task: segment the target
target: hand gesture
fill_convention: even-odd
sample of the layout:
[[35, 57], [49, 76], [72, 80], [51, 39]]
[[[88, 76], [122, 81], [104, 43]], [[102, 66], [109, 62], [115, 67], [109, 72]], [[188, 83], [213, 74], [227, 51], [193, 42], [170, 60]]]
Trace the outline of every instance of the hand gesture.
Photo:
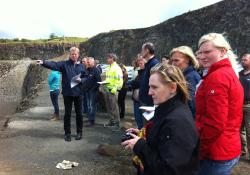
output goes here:
[[43, 64], [43, 60], [36, 60], [36, 64], [38, 65], [42, 65]]

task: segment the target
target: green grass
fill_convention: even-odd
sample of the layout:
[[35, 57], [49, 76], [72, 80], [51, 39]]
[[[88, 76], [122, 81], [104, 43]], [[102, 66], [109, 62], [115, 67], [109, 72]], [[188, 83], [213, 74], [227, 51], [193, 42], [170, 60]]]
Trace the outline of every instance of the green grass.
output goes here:
[[42, 44], [49, 43], [53, 44], [68, 43], [77, 43], [84, 42], [88, 40], [88, 38], [72, 37], [56, 37], [52, 39], [40, 39], [36, 40], [22, 39], [18, 40], [20, 39], [0, 39], [0, 43], [7, 44]]

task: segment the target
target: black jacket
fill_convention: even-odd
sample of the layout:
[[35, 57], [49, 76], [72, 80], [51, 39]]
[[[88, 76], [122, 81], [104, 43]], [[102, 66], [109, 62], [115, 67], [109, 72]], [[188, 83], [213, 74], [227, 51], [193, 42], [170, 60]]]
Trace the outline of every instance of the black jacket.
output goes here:
[[75, 87], [71, 88], [71, 81], [73, 77], [78, 75], [80, 74], [84, 74], [85, 70], [85, 69], [82, 64], [74, 64], [72, 60], [71, 62], [71, 59], [67, 59], [69, 60], [56, 62], [44, 60], [42, 66], [43, 66], [49, 69], [61, 72], [62, 74], [62, 92], [63, 96], [79, 96], [82, 94], [81, 89], [81, 84], [76, 85]]
[[147, 134], [147, 140], [139, 139], [134, 148], [134, 153], [142, 160], [144, 167], [144, 175], [196, 175], [198, 171], [198, 137], [193, 120], [192, 115], [187, 105], [182, 102], [178, 96], [176, 96], [159, 105], [156, 109], [154, 118], [151, 120], [152, 126], [148, 129]]
[[143, 72], [142, 79], [140, 83], [139, 94], [139, 98], [140, 102], [141, 102], [146, 105], [151, 106], [153, 106], [153, 102], [152, 97], [148, 95], [149, 89], [149, 81], [151, 68], [155, 66], [155, 65], [160, 62], [155, 58], [157, 57], [154, 57], [150, 59], [145, 65], [144, 71]]
[[247, 102], [245, 101], [250, 101], [250, 73], [246, 74], [244, 74], [244, 70], [243, 70], [239, 72], [239, 78], [243, 88], [244, 92], [244, 101]]
[[195, 95], [196, 87], [199, 82], [201, 78], [199, 74], [195, 69], [193, 66], [190, 66], [186, 68], [183, 72], [184, 75], [186, 80], [188, 83], [189, 94], [191, 99], [188, 102], [189, 107], [193, 115], [194, 118], [195, 116]]
[[91, 68], [87, 68], [87, 69], [83, 75], [81, 76], [82, 80], [82, 90], [85, 91], [93, 91], [91, 90], [97, 91], [99, 87], [99, 85], [100, 84], [96, 83], [101, 81], [101, 77], [99, 69], [97, 67], [93, 67]]
[[140, 84], [142, 80], [143, 73], [144, 69], [140, 69], [139, 71], [138, 69], [138, 74], [135, 79], [131, 82], [132, 90], [139, 89], [140, 88]]

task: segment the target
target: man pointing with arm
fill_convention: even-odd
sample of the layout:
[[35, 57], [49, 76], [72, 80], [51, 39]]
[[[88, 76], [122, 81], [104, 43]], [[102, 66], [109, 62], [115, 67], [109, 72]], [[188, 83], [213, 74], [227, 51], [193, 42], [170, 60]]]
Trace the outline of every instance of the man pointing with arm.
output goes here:
[[80, 74], [83, 74], [85, 69], [81, 63], [80, 65], [78, 61], [79, 55], [79, 49], [75, 47], [71, 47], [73, 48], [70, 48], [70, 57], [68, 60], [64, 61], [56, 62], [44, 60], [37, 60], [37, 64], [39, 64], [49, 69], [58, 71], [62, 73], [62, 91], [64, 102], [65, 109], [64, 122], [64, 127], [65, 135], [64, 137], [65, 141], [71, 141], [71, 120], [72, 104], [74, 103], [76, 115], [76, 125], [77, 129], [76, 130], [77, 134], [75, 138], [76, 140], [80, 140], [82, 137], [82, 129], [83, 125], [82, 116], [82, 104], [81, 93], [80, 80], [76, 80], [79, 84], [71, 88], [71, 82], [72, 78]]

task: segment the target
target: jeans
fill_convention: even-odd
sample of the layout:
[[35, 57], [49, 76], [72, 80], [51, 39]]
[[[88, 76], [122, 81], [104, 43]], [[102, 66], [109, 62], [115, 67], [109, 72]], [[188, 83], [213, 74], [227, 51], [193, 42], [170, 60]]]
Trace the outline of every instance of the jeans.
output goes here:
[[77, 133], [82, 133], [83, 122], [82, 115], [82, 96], [63, 96], [64, 100], [65, 111], [64, 120], [64, 128], [65, 134], [71, 134], [71, 120], [72, 104], [74, 103], [75, 110], [76, 114], [76, 124], [77, 130], [76, 128]]
[[127, 92], [127, 89], [125, 88], [123, 88], [119, 91], [118, 96], [118, 102], [119, 110], [120, 118], [124, 118], [125, 112], [125, 100]]
[[141, 129], [143, 126], [143, 118], [141, 110], [139, 109], [140, 105], [140, 102], [133, 100], [134, 112], [135, 119], [137, 124], [138, 129]]
[[98, 90], [91, 90], [86, 93], [87, 105], [88, 109], [87, 107], [88, 115], [88, 120], [93, 122], [95, 121], [96, 105], [96, 98]]
[[241, 129], [241, 135], [242, 151], [242, 155], [247, 155], [247, 152], [250, 153], [250, 105], [248, 104], [249, 105], [244, 105], [243, 110], [243, 117]]
[[82, 99], [82, 112], [84, 113], [88, 113], [87, 99], [87, 92], [83, 92]]
[[57, 90], [51, 91], [50, 92], [50, 96], [54, 109], [54, 114], [60, 115], [59, 114], [59, 108], [58, 101], [58, 97], [60, 93], [60, 91], [58, 88]]
[[239, 157], [229, 160], [222, 161], [208, 160], [201, 160], [200, 163], [200, 168], [199, 175], [231, 175], [231, 171], [234, 166], [236, 165], [239, 160]]

